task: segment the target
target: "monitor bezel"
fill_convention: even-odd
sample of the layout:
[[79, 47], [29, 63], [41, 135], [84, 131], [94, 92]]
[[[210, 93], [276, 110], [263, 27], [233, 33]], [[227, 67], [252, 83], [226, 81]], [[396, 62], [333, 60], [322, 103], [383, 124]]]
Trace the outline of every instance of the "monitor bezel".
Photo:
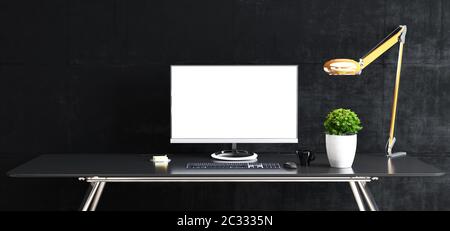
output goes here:
[[[235, 143], [239, 143], [243, 144], [248, 143], [248, 144], [255, 143], [298, 143], [298, 129], [299, 125], [298, 116], [299, 79], [298, 72], [299, 74], [298, 65], [262, 65], [258, 64], [252, 65], [219, 65], [213, 64], [215, 65], [170, 65], [170, 114], [170, 143], [177, 144], [186, 144], [205, 143], [214, 144]], [[173, 116], [172, 108], [172, 73], [173, 67], [179, 66], [206, 66], [211, 67], [218, 66], [222, 67], [231, 66], [235, 67], [238, 66], [249, 66], [253, 67], [258, 66], [266, 66], [289, 67], [296, 67], [296, 106], [296, 138], [173, 138], [172, 133], [172, 114]]]

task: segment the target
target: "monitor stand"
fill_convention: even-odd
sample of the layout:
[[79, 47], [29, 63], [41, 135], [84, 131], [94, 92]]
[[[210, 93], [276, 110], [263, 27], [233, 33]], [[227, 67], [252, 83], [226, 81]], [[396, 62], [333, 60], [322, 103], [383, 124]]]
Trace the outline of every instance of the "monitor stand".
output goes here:
[[248, 151], [244, 150], [239, 150], [237, 149], [237, 145], [236, 143], [232, 143], [232, 150], [223, 150], [212, 154], [211, 156], [213, 159], [229, 161], [243, 161], [256, 160], [258, 156], [256, 153], [249, 153]]

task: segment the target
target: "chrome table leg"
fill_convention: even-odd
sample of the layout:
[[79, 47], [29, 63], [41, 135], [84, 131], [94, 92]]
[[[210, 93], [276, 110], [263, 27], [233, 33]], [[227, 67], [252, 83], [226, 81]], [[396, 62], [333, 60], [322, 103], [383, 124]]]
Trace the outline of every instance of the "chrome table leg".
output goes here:
[[365, 208], [364, 203], [359, 192], [355, 182], [354, 181], [350, 181], [349, 183], [354, 196], [357, 203], [358, 207], [360, 211], [365, 211]]
[[100, 184], [100, 182], [94, 182], [90, 183], [89, 187], [82, 204], [80, 210], [83, 211], [88, 211], [91, 205], [96, 193], [99, 188]]
[[373, 197], [373, 196], [370, 191], [365, 182], [360, 182], [359, 180], [358, 184], [360, 189], [368, 205], [370, 210], [373, 211], [379, 211], [379, 209]]
[[96, 209], [103, 192], [106, 182], [100, 182], [100, 183], [96, 192], [94, 196], [90, 206], [89, 211], [95, 211]]

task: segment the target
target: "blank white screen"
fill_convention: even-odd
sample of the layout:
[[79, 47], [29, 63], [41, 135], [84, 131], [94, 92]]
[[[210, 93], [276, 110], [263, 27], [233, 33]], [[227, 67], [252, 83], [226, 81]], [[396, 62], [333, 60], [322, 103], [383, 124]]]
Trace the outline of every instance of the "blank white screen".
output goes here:
[[171, 66], [171, 98], [172, 122], [171, 131], [173, 143], [206, 143], [210, 142], [215, 143], [256, 143], [261, 142], [284, 143], [297, 142], [297, 66]]

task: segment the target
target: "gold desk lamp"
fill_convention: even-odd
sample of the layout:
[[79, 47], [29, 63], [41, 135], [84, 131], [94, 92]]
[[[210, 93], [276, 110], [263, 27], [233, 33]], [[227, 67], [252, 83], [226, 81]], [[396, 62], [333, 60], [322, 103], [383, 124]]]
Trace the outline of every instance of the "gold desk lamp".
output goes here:
[[403, 54], [403, 49], [405, 42], [407, 30], [407, 26], [401, 25], [396, 29], [367, 54], [361, 58], [359, 62], [349, 59], [335, 59], [328, 61], [324, 64], [324, 70], [330, 75], [340, 75], [353, 76], [361, 74], [362, 70], [368, 66], [379, 57], [392, 47], [398, 43], [400, 43], [399, 49], [397, 69], [392, 108], [389, 139], [386, 145], [387, 157], [396, 157], [405, 156], [406, 152], [391, 153], [396, 140], [394, 136], [395, 123], [397, 110], [397, 104], [400, 81], [402, 60]]

